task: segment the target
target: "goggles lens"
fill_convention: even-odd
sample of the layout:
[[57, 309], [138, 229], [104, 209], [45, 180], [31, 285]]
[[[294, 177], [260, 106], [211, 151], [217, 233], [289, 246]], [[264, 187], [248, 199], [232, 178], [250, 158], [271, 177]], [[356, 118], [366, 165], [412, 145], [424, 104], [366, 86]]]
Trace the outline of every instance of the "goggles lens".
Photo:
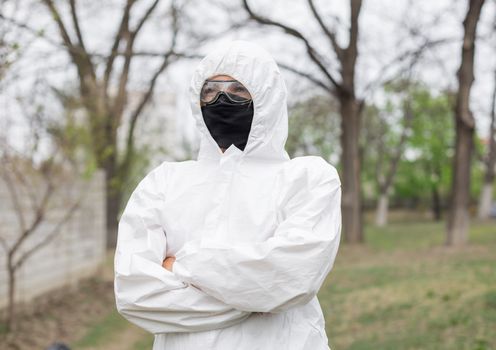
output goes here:
[[201, 102], [205, 104], [210, 103], [215, 101], [221, 92], [223, 92], [234, 102], [244, 103], [251, 100], [251, 96], [247, 89], [237, 80], [209, 80], [207, 79], [204, 84], [201, 90], [200, 97]]

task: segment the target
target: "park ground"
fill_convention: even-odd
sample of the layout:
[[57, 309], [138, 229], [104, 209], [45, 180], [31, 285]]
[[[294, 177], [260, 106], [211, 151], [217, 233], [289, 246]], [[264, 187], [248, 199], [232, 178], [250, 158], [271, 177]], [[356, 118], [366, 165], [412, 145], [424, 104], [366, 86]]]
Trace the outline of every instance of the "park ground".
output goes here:
[[[468, 245], [461, 248], [444, 248], [444, 223], [413, 220], [403, 217], [395, 221], [393, 216], [392, 222], [385, 228], [366, 225], [366, 244], [362, 246], [341, 246], [333, 269], [318, 295], [325, 317], [329, 344], [333, 350], [358, 349], [382, 350], [395, 349], [448, 349], [487, 350], [496, 348], [496, 222], [473, 222]], [[21, 328], [16, 337], [21, 349], [36, 345], [40, 349], [43, 341], [63, 340], [74, 350], [104, 349], [137, 350], [152, 348], [153, 337], [122, 318], [115, 310], [112, 281], [112, 253], [109, 252], [104, 272], [100, 277], [84, 282], [77, 292], [63, 296], [54, 296], [35, 312], [21, 322]]]

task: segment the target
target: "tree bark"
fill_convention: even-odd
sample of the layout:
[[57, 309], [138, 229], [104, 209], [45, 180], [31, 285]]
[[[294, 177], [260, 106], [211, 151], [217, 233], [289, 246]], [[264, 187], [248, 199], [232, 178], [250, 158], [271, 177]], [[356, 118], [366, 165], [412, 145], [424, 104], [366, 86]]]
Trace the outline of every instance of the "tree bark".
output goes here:
[[106, 247], [109, 249], [115, 248], [117, 241], [118, 215], [120, 209], [121, 195], [122, 191], [121, 186], [121, 182], [124, 174], [118, 174], [115, 156], [110, 155], [104, 162], [106, 195], [105, 199], [106, 205], [106, 226], [107, 230]]
[[361, 205], [360, 159], [359, 146], [359, 139], [361, 120], [361, 116], [358, 103], [354, 97], [350, 96], [343, 96], [339, 99], [340, 103], [341, 123], [341, 143], [342, 147], [341, 162], [343, 168], [342, 187], [343, 191], [342, 196], [342, 216], [343, 228], [345, 233], [344, 240], [347, 243], [358, 243], [363, 242], [363, 223]]
[[470, 198], [471, 162], [473, 152], [475, 121], [470, 108], [470, 93], [474, 78], [474, 63], [476, 32], [479, 19], [484, 0], [469, 0], [469, 8], [463, 24], [464, 28], [464, 35], [462, 47], [462, 57], [460, 66], [457, 74], [459, 84], [456, 102], [455, 113], [456, 136], [455, 145], [455, 153], [453, 165], [453, 180], [452, 184], [450, 208], [447, 226], [446, 245], [455, 246], [466, 244], [469, 226], [469, 202]]
[[11, 257], [9, 255], [8, 268], [8, 301], [6, 321], [6, 329], [8, 332], [13, 331], [14, 324], [15, 308], [15, 289], [16, 285], [15, 274], [16, 272], [12, 265]]
[[432, 199], [432, 211], [433, 217], [435, 221], [440, 221], [442, 217], [442, 213], [441, 198], [438, 187], [434, 184], [431, 189]]
[[343, 223], [343, 227], [345, 234], [345, 242], [350, 243], [360, 243], [364, 242], [363, 227], [361, 181], [360, 177], [361, 173], [361, 157], [359, 143], [361, 124], [361, 109], [363, 101], [358, 100], [355, 93], [355, 79], [356, 63], [358, 56], [359, 15], [361, 10], [362, 0], [350, 0], [350, 17], [349, 44], [345, 49], [337, 52], [338, 58], [340, 59], [342, 70], [342, 81], [340, 91], [337, 95], [341, 105], [342, 136], [341, 140], [342, 148], [341, 160], [343, 168], [343, 199], [342, 203]]

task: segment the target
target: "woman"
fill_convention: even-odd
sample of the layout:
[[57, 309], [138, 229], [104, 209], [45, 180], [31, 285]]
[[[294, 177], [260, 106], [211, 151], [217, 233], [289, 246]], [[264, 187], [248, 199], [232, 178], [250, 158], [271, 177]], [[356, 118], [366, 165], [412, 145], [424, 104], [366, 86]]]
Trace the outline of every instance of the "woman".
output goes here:
[[153, 350], [230, 349], [250, 350], [259, 349], [329, 350], [322, 311], [316, 295], [333, 264], [338, 249], [341, 229], [341, 183], [335, 168], [319, 156], [307, 156], [290, 159], [284, 148], [288, 131], [286, 88], [277, 65], [271, 56], [259, 46], [245, 41], [234, 41], [222, 49], [211, 53], [202, 60], [194, 72], [190, 89], [192, 111], [201, 136], [198, 159], [180, 162], [165, 161], [146, 175], [133, 192], [120, 219], [115, 257], [115, 292], [117, 309], [126, 319], [156, 335]]

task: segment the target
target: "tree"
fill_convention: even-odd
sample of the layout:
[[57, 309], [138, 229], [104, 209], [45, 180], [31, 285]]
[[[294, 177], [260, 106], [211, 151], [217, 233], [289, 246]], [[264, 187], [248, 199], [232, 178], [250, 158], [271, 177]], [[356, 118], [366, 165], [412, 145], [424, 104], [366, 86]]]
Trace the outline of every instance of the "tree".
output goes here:
[[61, 123], [50, 118], [39, 99], [40, 87], [36, 83], [25, 97], [17, 97], [22, 112], [13, 116], [17, 122], [22, 121], [24, 126], [23, 144], [16, 149], [14, 139], [8, 137], [12, 132], [12, 124], [8, 124], [0, 130], [0, 181], [8, 194], [4, 209], [14, 214], [17, 224], [14, 229], [8, 230], [13, 225], [2, 223], [0, 227], [0, 249], [5, 253], [0, 256], [5, 257], [7, 272], [7, 296], [6, 329], [10, 332], [15, 324], [16, 309], [14, 301], [18, 271], [24, 266], [37, 251], [47, 245], [63, 233], [63, 226], [79, 208], [86, 192], [81, 192], [75, 184], [84, 170], [74, 158], [67, 146], [68, 142], [72, 135], [54, 135], [53, 130], [60, 127], [55, 123]]
[[325, 80], [321, 80], [306, 73], [287, 67], [291, 70], [305, 77], [322, 88], [339, 101], [339, 106], [341, 118], [341, 160], [343, 189], [342, 204], [344, 240], [349, 243], [359, 243], [363, 241], [363, 222], [361, 209], [362, 201], [361, 194], [359, 137], [361, 126], [361, 112], [364, 102], [356, 96], [355, 81], [355, 69], [358, 56], [359, 17], [362, 4], [362, 0], [350, 0], [350, 25], [348, 33], [349, 39], [347, 45], [343, 47], [338, 43], [336, 32], [329, 26], [325, 22], [315, 5], [313, 0], [308, 0], [308, 4], [312, 14], [333, 50], [338, 62], [339, 79], [328, 65], [326, 60], [301, 32], [292, 27], [257, 14], [251, 8], [247, 0], [243, 0], [244, 7], [251, 19], [262, 25], [280, 28], [286, 33], [298, 39], [305, 45], [306, 53], [310, 59], [318, 68]]
[[[170, 22], [170, 38], [164, 51], [148, 53], [139, 51], [137, 42], [143, 29], [158, 9], [160, 0], [154, 0], [145, 8], [143, 14], [135, 10], [139, 0], [126, 0], [122, 10], [119, 23], [106, 56], [89, 52], [80, 23], [77, 0], [70, 0], [68, 3], [70, 18], [66, 20], [53, 0], [40, 0], [49, 11], [52, 19], [58, 30], [63, 46], [77, 70], [80, 97], [88, 118], [88, 129], [92, 138], [91, 143], [97, 166], [104, 169], [106, 174], [106, 190], [107, 248], [115, 247], [117, 232], [118, 216], [122, 199], [123, 189], [135, 158], [134, 135], [137, 124], [153, 95], [157, 80], [170, 64], [182, 55], [176, 51], [177, 37], [179, 30], [179, 16], [180, 8], [173, 1], [169, 7], [167, 15]], [[161, 61], [152, 74], [138, 103], [132, 106], [129, 105], [129, 90], [128, 83], [132, 72], [131, 67], [136, 57], [152, 57]], [[125, 145], [122, 151], [117, 148], [117, 131], [122, 124], [126, 111], [130, 116]], [[104, 61], [103, 68], [98, 65], [98, 61]]]
[[410, 91], [412, 120], [411, 125], [411, 133], [406, 142], [405, 149], [406, 153], [399, 165], [397, 179], [395, 186], [395, 195], [399, 198], [407, 198], [424, 201], [431, 204], [432, 217], [436, 220], [441, 220], [442, 214], [452, 175], [452, 170], [450, 166], [453, 156], [454, 131], [452, 125], [453, 94], [447, 91], [436, 94], [423, 85], [416, 83]]
[[[0, 235], [0, 243], [5, 253], [8, 278], [8, 301], [6, 319], [6, 330], [11, 330], [14, 323], [15, 311], [14, 297], [15, 293], [17, 272], [29, 259], [34, 253], [52, 241], [60, 234], [62, 226], [70, 219], [80, 204], [81, 198], [74, 199], [68, 198], [61, 200], [61, 192], [67, 189], [67, 170], [57, 164], [57, 157], [53, 156], [48, 159], [39, 166], [34, 165], [33, 160], [14, 156], [4, 146], [1, 159], [3, 165], [0, 174], [6, 185], [15, 214], [18, 220], [19, 229], [14, 239], [10, 245], [3, 231]], [[54, 207], [64, 208], [64, 213], [56, 222], [50, 232], [42, 237], [38, 233], [40, 228], [49, 216]], [[29, 241], [36, 242], [24, 248]], [[24, 204], [27, 197], [29, 205]]]
[[468, 209], [470, 197], [470, 177], [473, 151], [474, 147], [475, 120], [470, 108], [470, 93], [474, 78], [474, 61], [476, 38], [476, 33], [481, 11], [485, 0], [469, 0], [468, 10], [463, 23], [464, 33], [461, 55], [461, 63], [457, 73], [458, 81], [458, 89], [454, 114], [456, 135], [455, 144], [455, 153], [453, 165], [453, 178], [449, 214], [447, 224], [446, 244], [451, 246], [462, 245], [466, 242], [469, 228], [469, 214]]
[[[374, 169], [374, 177], [378, 198], [376, 210], [376, 225], [384, 227], [387, 223], [387, 217], [389, 205], [389, 196], [392, 189], [399, 164], [403, 155], [406, 142], [410, 133], [413, 116], [411, 101], [411, 90], [410, 85], [415, 85], [407, 80], [402, 80], [395, 82], [391, 82], [383, 86], [386, 100], [384, 107], [370, 106], [365, 109], [364, 136], [364, 160], [365, 168]], [[399, 130], [395, 127], [401, 121], [401, 126]]]

